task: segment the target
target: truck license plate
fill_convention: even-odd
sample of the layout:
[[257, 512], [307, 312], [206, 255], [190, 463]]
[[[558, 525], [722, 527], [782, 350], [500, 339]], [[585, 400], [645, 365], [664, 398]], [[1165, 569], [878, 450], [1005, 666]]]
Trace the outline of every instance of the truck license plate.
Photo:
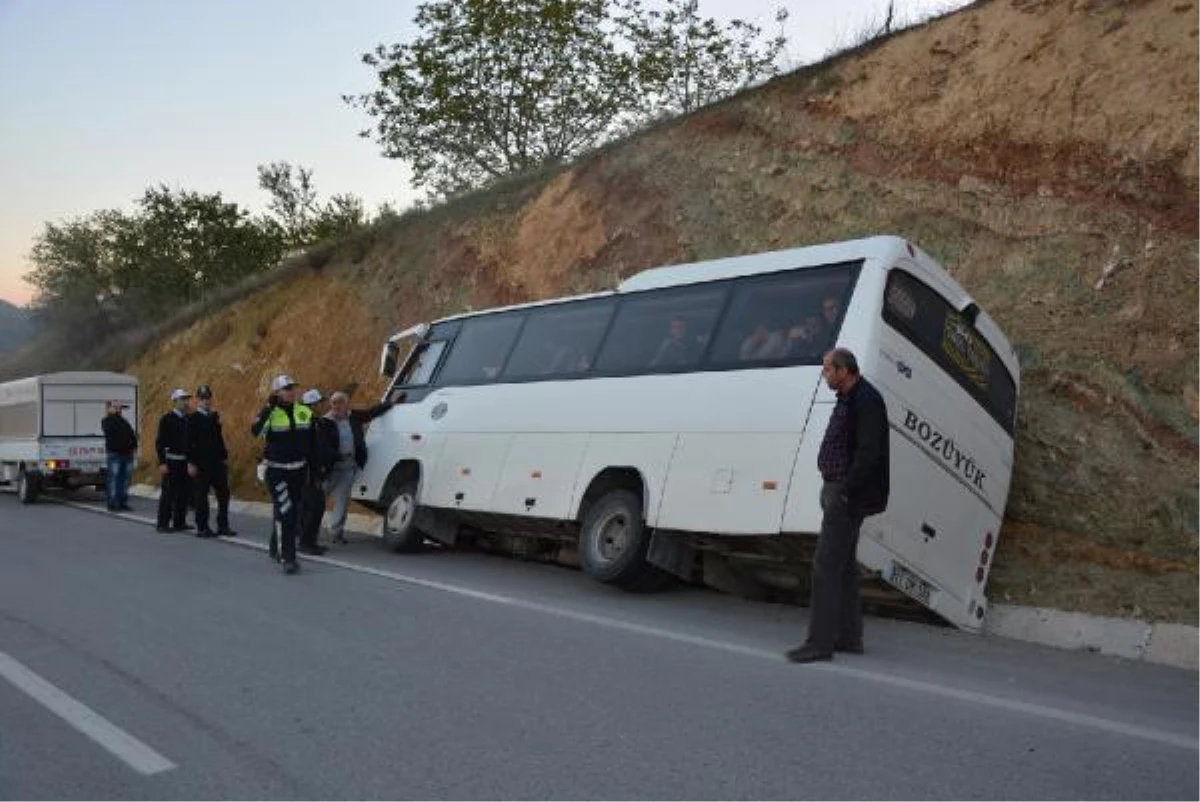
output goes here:
[[919, 577], [911, 571], [893, 560], [888, 579], [889, 583], [911, 597], [919, 601], [923, 604], [928, 605], [930, 601], [933, 586]]

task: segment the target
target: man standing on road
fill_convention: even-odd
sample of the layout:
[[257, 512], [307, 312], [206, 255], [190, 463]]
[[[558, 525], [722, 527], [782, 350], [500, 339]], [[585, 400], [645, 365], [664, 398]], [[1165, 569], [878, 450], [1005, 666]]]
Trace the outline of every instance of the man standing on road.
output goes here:
[[188, 435], [187, 428], [187, 410], [191, 396], [183, 389], [177, 388], [170, 393], [172, 408], [160, 418], [155, 444], [161, 481], [157, 520], [157, 532], [187, 531], [186, 516], [189, 499], [189, 481], [187, 467]]
[[271, 557], [281, 561], [285, 574], [296, 574], [299, 570], [296, 555], [296, 544], [299, 527], [300, 509], [309, 465], [315, 457], [315, 431], [312, 410], [296, 400], [296, 383], [289, 375], [281, 374], [272, 381], [270, 398], [251, 427], [252, 435], [265, 438], [266, 478], [274, 509], [274, 529], [271, 539]]
[[395, 393], [386, 400], [367, 409], [351, 410], [347, 393], [337, 391], [330, 398], [330, 410], [325, 417], [336, 425], [337, 455], [326, 484], [326, 490], [333, 500], [333, 509], [331, 513], [330, 532], [334, 542], [346, 543], [344, 531], [354, 478], [366, 464], [368, 456], [364, 433], [364, 425], [390, 410], [399, 398]]
[[320, 527], [325, 510], [326, 500], [324, 485], [337, 454], [336, 428], [329, 419], [321, 416], [325, 400], [320, 391], [314, 387], [303, 394], [301, 402], [310, 407], [317, 416], [314, 420], [315, 437], [316, 443], [314, 457], [310, 464], [301, 506], [301, 519], [298, 552], [317, 557], [328, 549], [319, 543]]
[[[196, 532], [197, 537], [208, 538], [220, 536], [227, 537], [237, 534], [229, 527], [229, 510], [230, 492], [228, 478], [228, 453], [223, 437], [222, 425], [219, 413], [212, 409], [212, 391], [210, 385], [200, 385], [196, 391], [197, 408], [188, 418], [188, 473], [193, 483]], [[209, 526], [209, 489], [215, 492], [217, 503], [217, 531], [212, 531]]]
[[863, 652], [861, 603], [856, 556], [861, 524], [864, 518], [885, 511], [889, 492], [889, 433], [886, 406], [881, 394], [860, 374], [855, 355], [845, 348], [835, 348], [823, 357], [823, 379], [838, 396], [818, 456], [818, 466], [824, 481], [820, 495], [823, 517], [813, 568], [808, 640], [786, 654], [791, 662], [804, 663], [831, 659], [835, 651], [858, 653]]
[[111, 400], [106, 406], [106, 415], [102, 420], [101, 427], [105, 437], [106, 451], [106, 484], [107, 506], [110, 511], [128, 511], [132, 509], [128, 504], [128, 488], [136, 457], [138, 440], [131, 423], [123, 417], [122, 411], [129, 406], [120, 400]]

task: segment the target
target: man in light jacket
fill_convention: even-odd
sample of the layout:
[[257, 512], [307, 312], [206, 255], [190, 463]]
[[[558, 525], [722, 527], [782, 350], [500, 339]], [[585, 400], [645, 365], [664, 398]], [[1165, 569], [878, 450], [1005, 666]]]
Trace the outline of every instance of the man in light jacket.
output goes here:
[[330, 524], [330, 534], [335, 542], [346, 543], [344, 529], [354, 480], [358, 472], [366, 465], [368, 454], [365, 442], [364, 425], [390, 410], [400, 397], [394, 394], [386, 400], [367, 409], [350, 409], [348, 394], [338, 391], [330, 396], [330, 410], [325, 417], [333, 422], [337, 429], [337, 458], [333, 464], [326, 483], [326, 493], [333, 501]]

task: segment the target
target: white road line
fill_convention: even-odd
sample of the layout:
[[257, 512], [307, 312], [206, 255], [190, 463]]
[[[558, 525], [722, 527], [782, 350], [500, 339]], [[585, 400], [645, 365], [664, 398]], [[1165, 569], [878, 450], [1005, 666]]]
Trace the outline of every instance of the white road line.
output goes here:
[[22, 691], [135, 770], [144, 775], [153, 775], [176, 768], [176, 764], [110, 722], [102, 716], [39, 676], [5, 653], [0, 652], [0, 675]]
[[[920, 681], [876, 671], [865, 670], [833, 663], [797, 667], [796, 671], [817, 670], [954, 700], [1089, 728], [1191, 750], [1200, 750], [1200, 741], [1190, 736], [1053, 707]], [[635, 634], [777, 662], [783, 660], [781, 653], [740, 644], [633, 623], [598, 615], [559, 608], [536, 602], [354, 564], [325, 557], [305, 557], [306, 561], [314, 561], [349, 570], [466, 597], [476, 600], [526, 610]]]
[[[1191, 750], [1200, 750], [1200, 741], [1195, 737], [1009, 698], [935, 684], [880, 672], [861, 669], [834, 663], [799, 666], [798, 671], [817, 670], [949, 699], [1089, 728]], [[305, 556], [305, 560], [486, 602], [530, 611], [635, 634], [772, 661], [782, 661], [782, 653], [753, 647], [556, 607], [514, 597], [351, 563], [333, 558]], [[266, 551], [267, 546], [251, 541], [241, 541], [234, 544]], [[95, 507], [84, 507], [97, 512]]]

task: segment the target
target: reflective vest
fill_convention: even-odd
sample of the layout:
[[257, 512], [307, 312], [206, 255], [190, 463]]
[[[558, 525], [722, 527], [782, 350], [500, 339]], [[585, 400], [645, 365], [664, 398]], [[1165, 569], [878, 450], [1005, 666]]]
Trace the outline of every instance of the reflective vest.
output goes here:
[[266, 442], [266, 458], [269, 466], [294, 468], [302, 467], [313, 455], [314, 434], [313, 429], [315, 417], [310, 407], [296, 402], [292, 407], [290, 416], [285, 408], [278, 406], [272, 408], [259, 434]]
[[311, 428], [314, 418], [311, 408], [303, 404], [297, 403], [292, 406], [293, 415], [289, 416], [284, 408], [279, 406], [273, 407], [264, 427], [262, 436], [266, 437], [271, 432], [283, 432]]

